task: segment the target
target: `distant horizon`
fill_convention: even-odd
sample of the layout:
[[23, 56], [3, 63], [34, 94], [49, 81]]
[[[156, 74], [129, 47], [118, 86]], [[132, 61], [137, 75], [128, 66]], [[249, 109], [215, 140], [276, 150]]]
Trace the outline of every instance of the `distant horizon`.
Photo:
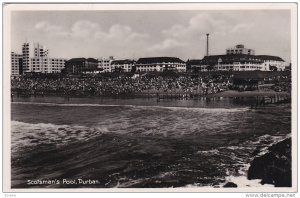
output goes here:
[[209, 42], [209, 55], [226, 55], [226, 49], [243, 43], [246, 48], [255, 49], [255, 55], [267, 55], [280, 57], [287, 62], [291, 62], [291, 27], [290, 10], [280, 10], [216, 11], [133, 11], [12, 11], [11, 43], [13, 52], [20, 53], [24, 42], [39, 43], [46, 46], [49, 50], [49, 57], [69, 59], [74, 58], [108, 58], [112, 56], [116, 59], [136, 59], [144, 57], [177, 57], [183, 60], [194, 59], [202, 59], [206, 54], [206, 33], [210, 33]]

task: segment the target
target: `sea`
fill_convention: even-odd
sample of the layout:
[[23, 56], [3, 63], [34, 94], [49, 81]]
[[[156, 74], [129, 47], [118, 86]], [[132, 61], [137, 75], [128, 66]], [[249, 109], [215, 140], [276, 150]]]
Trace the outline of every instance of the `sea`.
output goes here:
[[182, 100], [161, 100], [141, 98], [122, 99], [114, 98], [75, 98], [53, 97], [35, 97], [21, 98], [15, 97], [11, 104], [11, 188], [18, 188], [189, 188], [199, 188], [204, 187], [219, 188], [228, 182], [233, 182], [240, 187], [264, 187], [259, 180], [247, 180], [247, 171], [252, 160], [256, 157], [266, 152], [268, 147], [290, 136], [291, 132], [291, 104], [284, 104], [270, 105], [256, 109], [250, 109], [251, 99], [220, 98], [216, 99]]

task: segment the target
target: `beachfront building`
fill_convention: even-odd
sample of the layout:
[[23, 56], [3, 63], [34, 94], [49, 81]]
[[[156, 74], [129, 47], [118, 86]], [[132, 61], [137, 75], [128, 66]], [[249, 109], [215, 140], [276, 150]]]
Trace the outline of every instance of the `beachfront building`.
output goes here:
[[66, 59], [56, 58], [35, 57], [30, 59], [31, 68], [31, 72], [46, 73], [60, 73], [63, 68], [64, 70]]
[[18, 54], [14, 52], [11, 52], [11, 75], [14, 76], [18, 76], [22, 74], [23, 72], [22, 58], [22, 54]]
[[189, 60], [187, 64], [189, 65], [189, 70], [194, 72], [201, 71], [215, 70], [222, 71], [257, 71], [255, 70], [264, 71], [268, 71], [273, 70], [282, 71], [285, 69], [286, 65], [285, 61], [281, 58], [277, 56], [261, 55], [255, 55], [254, 50], [243, 47], [245, 46], [241, 44], [234, 47], [235, 48], [230, 48], [226, 50], [226, 54], [222, 55], [216, 55], [204, 56], [204, 58], [200, 60], [199, 59]]
[[115, 57], [111, 56], [108, 58], [99, 58], [98, 61], [98, 65], [97, 67], [100, 72], [111, 72], [112, 70], [111, 64], [114, 59], [114, 58]]
[[30, 58], [33, 57], [34, 57], [34, 49], [32, 44], [27, 42], [25, 43], [23, 43], [22, 48], [22, 53], [23, 67], [23, 71], [26, 72], [30, 72], [31, 70]]
[[155, 71], [161, 71], [172, 70], [181, 72], [185, 72], [186, 70], [186, 63], [180, 59], [175, 57], [149, 57], [145, 58], [140, 58], [136, 63], [136, 71], [144, 72]]
[[202, 67], [206, 67], [208, 71], [209, 70], [230, 71], [228, 70], [237, 71], [248, 71], [263, 70], [262, 65], [263, 61], [253, 55], [237, 54], [233, 54], [231, 55], [220, 55], [206, 56], [202, 59], [201, 64]]
[[57, 58], [39, 57], [32, 57], [34, 58], [30, 58], [30, 72], [41, 73], [60, 73], [61, 71], [65, 66], [66, 59]]
[[59, 73], [63, 69], [65, 65], [66, 59], [58, 58], [50, 58], [48, 57], [49, 53], [49, 51], [46, 46], [42, 45], [38, 43], [34, 43], [24, 42], [22, 46], [22, 72], [20, 72], [20, 74], [32, 72], [37, 73]]
[[123, 59], [125, 60], [115, 60], [111, 62], [111, 64], [112, 72], [116, 71], [125, 72], [130, 72], [134, 69], [136, 61], [128, 59]]
[[263, 61], [263, 69], [266, 71], [271, 70], [284, 71], [286, 67], [288, 64], [281, 58], [277, 56], [263, 55], [259, 55], [255, 57], [257, 57]]
[[71, 74], [75, 74], [92, 73], [99, 73], [100, 70], [98, 68], [98, 60], [97, 60], [93, 58], [73, 58], [65, 62], [65, 69], [66, 73]]
[[[35, 70], [39, 71], [41, 69], [36, 69], [36, 65], [32, 65], [33, 62], [37, 62], [36, 60], [32, 60], [32, 58], [44, 58], [48, 57], [49, 50], [45, 46], [38, 43], [34, 43], [24, 42], [22, 46], [23, 67], [24, 72], [35, 72]], [[43, 65], [38, 65], [38, 68], [41, 68], [42, 66]], [[38, 62], [42, 62], [40, 59]]]
[[34, 46], [34, 57], [48, 57], [49, 51], [45, 45], [42, 45], [38, 43], [35, 43]]

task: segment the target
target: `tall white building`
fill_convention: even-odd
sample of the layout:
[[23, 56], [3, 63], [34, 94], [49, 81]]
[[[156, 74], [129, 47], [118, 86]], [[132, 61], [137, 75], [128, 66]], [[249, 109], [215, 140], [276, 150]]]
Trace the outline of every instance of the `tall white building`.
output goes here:
[[22, 47], [23, 69], [24, 72], [30, 72], [31, 70], [31, 63], [30, 58], [33, 57], [34, 57], [35, 53], [34, 55], [34, 50], [33, 45], [27, 42], [23, 44]]
[[42, 65], [44, 57], [45, 58], [47, 58], [49, 51], [46, 47], [38, 43], [31, 43], [27, 42], [22, 45], [23, 64], [23, 68], [24, 72], [38, 72], [42, 70]]
[[21, 74], [22, 72], [22, 55], [20, 54], [14, 53], [16, 52], [11, 52], [11, 75], [13, 76], [17, 76]]
[[49, 50], [46, 48], [47, 47], [38, 43], [35, 43], [34, 46], [34, 57], [48, 57]]
[[46, 47], [46, 46], [36, 43], [32, 44], [32, 43], [27, 42], [22, 45], [22, 52], [23, 68], [23, 72], [31, 72], [52, 73], [59, 73], [65, 66], [66, 59], [56, 58], [49, 58], [48, 55], [49, 55], [49, 51]]

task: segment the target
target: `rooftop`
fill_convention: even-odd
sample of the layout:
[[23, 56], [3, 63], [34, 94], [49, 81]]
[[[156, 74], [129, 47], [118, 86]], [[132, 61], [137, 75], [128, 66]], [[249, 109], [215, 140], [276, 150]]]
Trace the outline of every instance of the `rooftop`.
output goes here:
[[87, 58], [87, 59], [82, 57], [80, 58], [73, 58], [68, 60], [68, 62], [81, 62], [85, 61], [97, 63], [99, 61], [93, 58]]
[[185, 63], [184, 61], [176, 57], [145, 57], [147, 58], [142, 58], [138, 59], [137, 64], [143, 64], [160, 63], [166, 63], [171, 62], [175, 63], [173, 62], [180, 63]]
[[225, 63], [240, 62], [250, 62], [261, 63], [266, 60], [279, 61], [284, 61], [283, 59], [277, 56], [263, 55], [258, 55], [238, 54], [227, 54], [225, 55], [216, 55], [204, 56], [204, 58], [200, 60], [201, 59], [192, 59], [187, 61], [188, 64], [216, 64], [219, 62]]
[[227, 54], [225, 55], [218, 55], [206, 56], [201, 60], [202, 64], [216, 64], [219, 62], [225, 63], [240, 62], [252, 62], [261, 63], [262, 61], [262, 60], [258, 58], [258, 57], [254, 55], [242, 54]]
[[255, 56], [263, 60], [269, 60], [280, 61], [284, 61], [281, 57], [268, 55], [257, 55]]

